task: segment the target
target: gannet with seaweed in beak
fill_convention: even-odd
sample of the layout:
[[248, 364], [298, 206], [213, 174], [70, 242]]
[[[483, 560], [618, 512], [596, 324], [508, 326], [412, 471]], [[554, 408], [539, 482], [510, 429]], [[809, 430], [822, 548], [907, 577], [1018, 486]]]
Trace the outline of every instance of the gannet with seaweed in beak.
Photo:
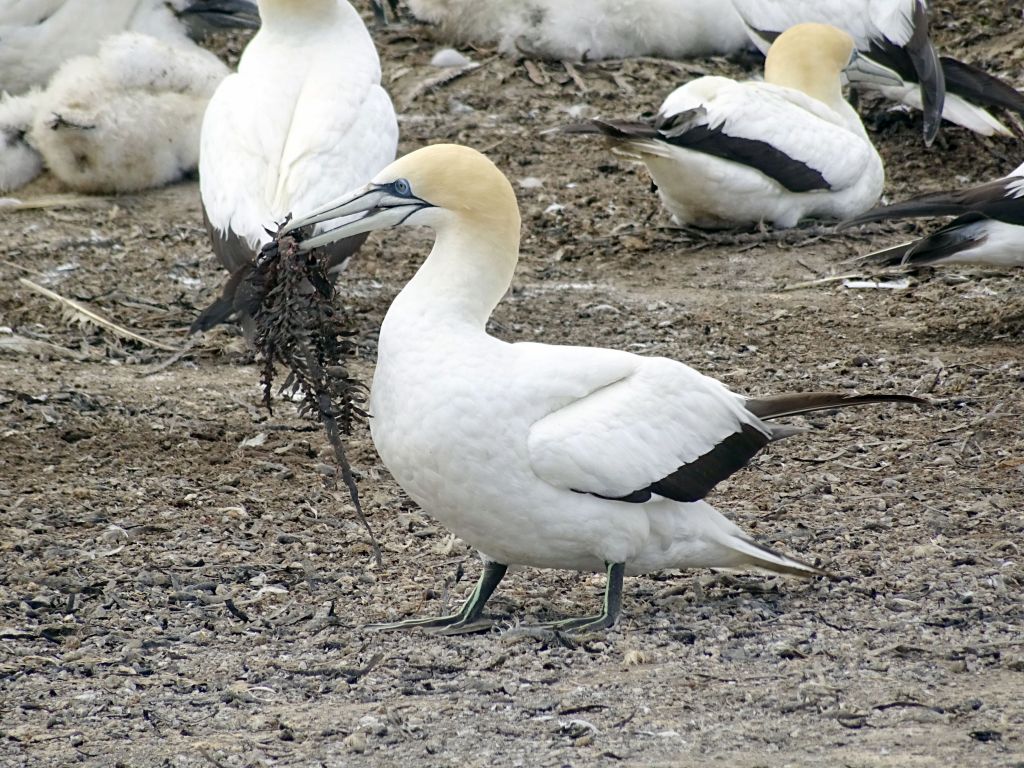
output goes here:
[[951, 215], [957, 218], [922, 238], [863, 256], [861, 261], [885, 265], [920, 265], [963, 264], [1004, 266], [1024, 266], [1024, 163], [1002, 178], [962, 190], [926, 193], [896, 204], [877, 207], [841, 224], [840, 229], [875, 221], [918, 217]]
[[[248, 335], [253, 334], [250, 306], [259, 290], [248, 284], [254, 253], [271, 237], [264, 227], [295, 210], [308, 210], [330, 200], [339, 183], [349, 188], [365, 182], [395, 157], [398, 138], [397, 120], [390, 98], [381, 85], [381, 66], [372, 38], [359, 15], [346, 0], [258, 0], [263, 25], [243, 52], [237, 73], [223, 80], [210, 102], [203, 121], [199, 163], [200, 189], [204, 213], [215, 254], [230, 274], [220, 298], [202, 312], [190, 330], [206, 330], [238, 313]], [[362, 244], [365, 235], [328, 246], [329, 269], [337, 270]]]
[[[480, 582], [462, 609], [452, 616], [401, 622], [383, 627], [430, 626], [458, 630], [473, 626], [509, 564], [608, 572], [604, 609], [596, 616], [558, 622], [558, 629], [581, 630], [612, 626], [619, 614], [623, 576], [670, 568], [698, 567], [753, 568], [804, 576], [820, 574], [819, 568], [760, 545], [701, 499], [720, 481], [744, 465], [766, 444], [800, 430], [768, 423], [765, 419], [865, 402], [916, 400], [909, 397], [815, 393], [748, 399], [679, 362], [609, 349], [506, 342], [488, 335], [484, 326], [509, 286], [519, 256], [520, 218], [516, 197], [506, 177], [484, 155], [461, 145], [432, 145], [402, 157], [377, 174], [369, 185], [292, 221], [285, 229], [299, 238], [299, 250], [309, 250], [343, 237], [404, 224], [433, 228], [436, 242], [425, 262], [393, 302], [383, 322], [370, 402], [371, 432], [381, 458], [402, 488], [425, 510], [482, 553], [485, 563]], [[302, 241], [303, 228], [341, 216], [359, 218]]]
[[751, 225], [765, 220], [780, 228], [792, 227], [805, 217], [845, 218], [864, 211], [877, 201], [884, 184], [883, 164], [854, 109], [843, 99], [840, 76], [844, 70], [857, 80], [889, 77], [857, 54], [850, 35], [828, 25], [802, 23], [779, 36], [766, 57], [764, 81], [738, 81], [716, 76], [700, 77], [676, 89], [665, 100], [653, 123], [594, 119], [559, 129], [568, 134], [590, 133], [603, 135], [618, 153], [641, 160], [649, 170], [664, 205], [679, 224], [711, 228]]
[[794, 25], [805, 22], [829, 23], [851, 34], [860, 53], [892, 74], [891, 82], [862, 82], [858, 86], [879, 92], [886, 97], [923, 111], [923, 132], [926, 143], [931, 144], [938, 132], [943, 118], [983, 135], [1012, 135], [1006, 127], [984, 108], [1001, 107], [1024, 114], [1024, 95], [997, 78], [973, 66], [937, 53], [930, 39], [927, 3], [923, 0], [732, 0], [732, 4], [746, 25], [752, 41], [765, 53], [780, 33]]

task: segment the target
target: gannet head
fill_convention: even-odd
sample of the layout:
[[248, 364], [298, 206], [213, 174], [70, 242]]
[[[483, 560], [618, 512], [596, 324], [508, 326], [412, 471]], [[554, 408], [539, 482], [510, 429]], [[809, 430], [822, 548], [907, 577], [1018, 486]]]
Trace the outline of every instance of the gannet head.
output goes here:
[[359, 218], [300, 242], [299, 249], [305, 251], [357, 234], [407, 224], [431, 227], [440, 233], [450, 227], [460, 227], [515, 238], [517, 245], [520, 220], [515, 194], [506, 177], [487, 157], [475, 150], [461, 145], [441, 144], [422, 148], [400, 158], [385, 168], [368, 184], [288, 223], [282, 231], [287, 233], [309, 225], [341, 217], [363, 214]]
[[857, 52], [853, 38], [846, 32], [827, 24], [803, 23], [791, 27], [778, 36], [768, 51], [765, 64], [765, 82], [799, 90], [833, 107], [842, 101], [841, 85], [844, 71], [851, 82], [871, 82], [888, 85], [902, 85], [902, 81], [892, 72], [864, 58]]

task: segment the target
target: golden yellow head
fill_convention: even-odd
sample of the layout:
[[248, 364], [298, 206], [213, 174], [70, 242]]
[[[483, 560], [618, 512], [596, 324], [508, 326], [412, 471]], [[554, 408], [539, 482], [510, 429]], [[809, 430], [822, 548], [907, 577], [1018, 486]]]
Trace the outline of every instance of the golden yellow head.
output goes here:
[[834, 104], [836, 99], [841, 99], [841, 73], [849, 63], [854, 50], [854, 40], [848, 33], [829, 25], [816, 23], [805, 23], [791, 27], [777, 37], [767, 54], [765, 65], [765, 81], [774, 84], [799, 90], [828, 104]]
[[421, 148], [398, 159], [381, 171], [374, 179], [374, 183], [389, 183], [403, 178], [409, 183], [412, 195], [435, 207], [473, 218], [507, 217], [514, 210], [518, 219], [518, 207], [513, 189], [506, 177], [485, 155], [469, 147], [451, 144], [438, 144]]

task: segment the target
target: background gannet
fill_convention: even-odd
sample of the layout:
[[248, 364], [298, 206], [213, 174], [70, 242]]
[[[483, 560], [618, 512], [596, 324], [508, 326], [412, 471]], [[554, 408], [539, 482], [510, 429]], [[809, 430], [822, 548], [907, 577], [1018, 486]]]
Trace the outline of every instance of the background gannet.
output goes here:
[[194, 36], [209, 28], [231, 26], [254, 28], [260, 23], [254, 2], [250, 0], [98, 0], [11, 0], [0, 5], [0, 91], [17, 94], [37, 85], [45, 85], [64, 61], [76, 56], [96, 54], [105, 38], [124, 31], [141, 32], [166, 41], [191, 46], [189, 35]]
[[597, 133], [606, 137], [618, 152], [641, 160], [648, 167], [664, 205], [679, 224], [715, 228], [769, 221], [777, 227], [792, 227], [805, 216], [847, 217], [865, 210], [878, 200], [885, 179], [882, 162], [856, 113], [842, 97], [840, 75], [853, 58], [863, 77], [869, 68], [855, 54], [852, 37], [832, 26], [803, 23], [779, 36], [765, 62], [765, 81], [738, 81], [716, 76], [700, 77], [678, 88], [665, 99], [653, 123], [593, 120], [561, 129], [568, 133]]
[[961, 190], [926, 193], [896, 204], [875, 208], [840, 224], [841, 229], [874, 221], [931, 216], [954, 215], [956, 219], [924, 237], [904, 244], [874, 252], [863, 257], [864, 261], [886, 265], [906, 264], [933, 265], [949, 263], [986, 264], [1000, 266], [1024, 266], [1024, 163], [1007, 175], [990, 182]]
[[878, 91], [888, 98], [924, 111], [924, 138], [930, 144], [938, 133], [942, 117], [983, 135], [1012, 135], [1003, 124], [986, 111], [983, 107], [1002, 107], [1024, 113], [1024, 96], [1007, 84], [977, 68], [951, 58], [938, 56], [930, 40], [927, 3], [922, 0], [731, 0], [747, 28], [751, 39], [764, 53], [781, 32], [796, 24], [806, 22], [828, 23], [850, 33], [862, 55], [896, 75], [894, 82], [860, 82], [859, 87]]
[[521, 0], [408, 0], [408, 7], [419, 20], [440, 25], [442, 36], [454, 42], [473, 44], [497, 44], [503, 53], [569, 60], [616, 58], [648, 55], [674, 58], [732, 52], [746, 47], [748, 42], [743, 24], [727, 3], [710, 0]]
[[229, 70], [214, 54], [194, 46], [179, 46], [139, 33], [127, 32], [106, 39], [96, 56], [80, 56], [66, 62], [39, 96], [31, 100], [34, 111], [28, 142], [42, 157], [48, 169], [64, 183], [79, 191], [94, 193], [137, 191], [174, 181], [196, 168], [199, 150], [199, 133], [204, 109], [215, 88]]
[[287, 224], [286, 233], [343, 216], [360, 218], [299, 242], [299, 250], [309, 250], [341, 238], [404, 224], [432, 227], [437, 237], [428, 258], [390, 306], [382, 325], [370, 403], [372, 437], [382, 459], [401, 487], [425, 510], [482, 553], [486, 564], [479, 584], [462, 610], [453, 616], [386, 625], [464, 628], [475, 623], [485, 602], [511, 564], [608, 572], [605, 600], [601, 615], [555, 623], [558, 628], [581, 630], [612, 626], [619, 612], [623, 575], [677, 567], [750, 567], [805, 576], [822, 573], [818, 568], [758, 544], [701, 499], [719, 482], [743, 466], [766, 444], [801, 430], [767, 423], [765, 419], [865, 402], [918, 400], [902, 396], [855, 396], [819, 393], [748, 399], [677, 361], [607, 349], [504, 342], [486, 333], [487, 320], [509, 286], [518, 258], [521, 215], [509, 180], [484, 156], [464, 146], [436, 145], [413, 152], [385, 168], [368, 185]]
[[[354, 186], [365, 181], [395, 157], [398, 135], [397, 121], [389, 96], [380, 84], [381, 72], [377, 52], [362, 19], [346, 0], [259, 0], [263, 25], [243, 52], [237, 73], [225, 78], [211, 100], [203, 122], [200, 159], [200, 187], [205, 219], [216, 255], [230, 275], [221, 297], [205, 310], [193, 324], [192, 331], [209, 329], [239, 309], [249, 334], [253, 330], [245, 306], [252, 299], [252, 287], [244, 285], [256, 249], [271, 238], [265, 229], [294, 210], [309, 210], [330, 199], [337, 183]], [[327, 248], [331, 267], [340, 266], [361, 244], [366, 235]]]

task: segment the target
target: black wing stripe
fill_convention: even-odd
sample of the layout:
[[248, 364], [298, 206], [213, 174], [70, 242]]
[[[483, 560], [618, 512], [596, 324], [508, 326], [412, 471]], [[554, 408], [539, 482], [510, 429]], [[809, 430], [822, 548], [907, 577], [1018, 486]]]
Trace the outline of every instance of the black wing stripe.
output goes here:
[[924, 121], [924, 134], [926, 143], [930, 145], [937, 135], [941, 125], [946, 89], [944, 72], [929, 36], [927, 11], [924, 2], [915, 3], [913, 21], [914, 31], [906, 46], [907, 53], [916, 75], [914, 79], [918, 82], [923, 105]]
[[877, 207], [841, 223], [838, 229], [874, 221], [940, 215], [961, 215], [971, 211], [1009, 224], [1024, 225], [1024, 197], [1015, 198], [1009, 195], [1007, 179], [1001, 179], [960, 191], [928, 193], [891, 205]]
[[1024, 114], [1024, 95], [1003, 81], [977, 68], [949, 57], [942, 56], [940, 61], [945, 77], [948, 91], [956, 94], [973, 103], [989, 106], [1003, 107], [1009, 110]]
[[820, 190], [830, 190], [831, 186], [820, 172], [763, 141], [730, 136], [719, 128], [711, 128], [706, 124], [707, 114], [705, 108], [697, 107], [659, 120], [656, 125], [663, 141], [672, 145], [714, 156], [750, 167], [771, 178], [791, 192], [798, 193]]
[[981, 234], [976, 230], [967, 230], [970, 225], [988, 220], [988, 218], [979, 213], [968, 213], [912, 244], [904, 257], [904, 263], [909, 263], [926, 265], [949, 259], [960, 253], [976, 248], [987, 240], [987, 234]]
[[746, 423], [740, 431], [732, 434], [716, 445], [711, 451], [680, 467], [673, 473], [645, 487], [620, 497], [611, 497], [596, 493], [589, 494], [602, 498], [633, 503], [644, 503], [656, 494], [679, 502], [693, 502], [702, 499], [719, 483], [747, 464], [770, 440], [769, 435]]

